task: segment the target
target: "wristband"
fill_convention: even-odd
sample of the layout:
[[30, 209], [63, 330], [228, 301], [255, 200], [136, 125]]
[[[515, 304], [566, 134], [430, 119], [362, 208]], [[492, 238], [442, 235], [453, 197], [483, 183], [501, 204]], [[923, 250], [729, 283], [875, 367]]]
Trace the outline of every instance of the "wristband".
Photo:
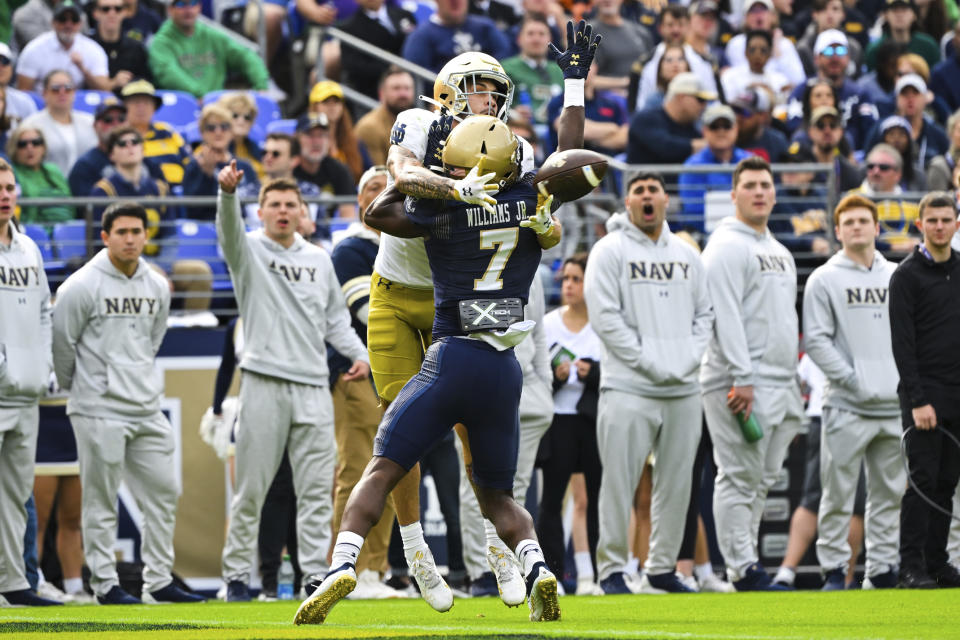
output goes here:
[[564, 96], [563, 107], [584, 107], [584, 89], [585, 79], [564, 79]]

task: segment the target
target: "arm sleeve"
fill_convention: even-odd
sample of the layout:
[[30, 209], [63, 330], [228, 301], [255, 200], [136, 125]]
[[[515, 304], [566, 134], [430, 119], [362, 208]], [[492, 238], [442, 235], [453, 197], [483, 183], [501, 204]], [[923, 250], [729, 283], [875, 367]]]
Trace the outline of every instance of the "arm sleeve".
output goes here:
[[214, 415], [222, 415], [222, 404], [228, 392], [236, 367], [236, 354], [233, 336], [236, 329], [236, 321], [231, 321], [228, 326], [225, 335], [221, 362], [217, 371], [215, 385], [212, 407]]
[[169, 315], [171, 296], [168, 283], [163, 275], [155, 274], [159, 280], [158, 284], [160, 309], [155, 318], [151, 334], [154, 356], [158, 353], [162, 344], [167, 328], [167, 320]]
[[835, 314], [829, 298], [829, 293], [826, 286], [822, 281], [828, 274], [822, 273], [811, 277], [804, 288], [803, 305], [803, 327], [806, 352], [812, 360], [832, 383], [851, 389], [856, 389], [856, 371], [835, 346], [837, 326]]
[[251, 50], [236, 43], [226, 36], [218, 36], [224, 39], [227, 66], [232, 69], [243, 73], [254, 89], [262, 91], [268, 89], [269, 74], [261, 58]]
[[[53, 329], [52, 318], [52, 306], [49, 285], [45, 270], [41, 267], [38, 274], [42, 288], [45, 293], [44, 298], [41, 303], [40, 314], [41, 333], [43, 345], [43, 353], [47, 355], [46, 364], [49, 370], [53, 371], [52, 348], [52, 333]], [[42, 256], [38, 248], [36, 252], [38, 260], [38, 264], [42, 264]]]
[[920, 381], [918, 362], [916, 356], [916, 330], [914, 318], [916, 307], [916, 298], [913, 283], [901, 267], [896, 270], [891, 278], [889, 287], [890, 295], [889, 305], [893, 353], [900, 378], [900, 388], [906, 395], [912, 408], [919, 407], [930, 403]]
[[71, 194], [75, 196], [84, 196], [89, 194], [91, 190], [91, 185], [95, 184], [102, 176], [98, 173], [94, 172], [91, 164], [84, 159], [75, 163], [69, 173], [68, 180], [68, 184]]
[[735, 386], [748, 386], [754, 384], [754, 374], [744, 327], [741, 307], [745, 285], [745, 266], [742, 261], [748, 256], [736, 246], [729, 247], [716, 244], [712, 246], [708, 244], [703, 256], [709, 291], [715, 314], [715, 332], [719, 348], [723, 356], [728, 361]]
[[369, 305], [372, 271], [369, 261], [356, 250], [339, 244], [332, 254], [333, 266], [348, 308], [352, 317], [366, 326], [369, 312]]
[[92, 47], [90, 47], [91, 51], [89, 58], [90, 66], [87, 70], [91, 75], [109, 77], [109, 71], [108, 58], [106, 52], [96, 43], [91, 41]]
[[705, 269], [699, 256], [695, 255], [691, 261], [696, 280], [694, 316], [692, 329], [693, 351], [699, 361], [701, 359], [713, 335], [713, 330], [715, 319], [715, 315], [710, 293]]
[[238, 199], [235, 193], [227, 193], [220, 191], [218, 195], [218, 203], [216, 217], [216, 224], [218, 241], [230, 270], [238, 280], [245, 275], [251, 259], [250, 250], [247, 243], [243, 217]]
[[54, 370], [60, 387], [64, 390], [71, 389], [76, 363], [76, 346], [88, 321], [94, 302], [92, 297], [81, 284], [75, 282], [62, 285], [58, 291], [57, 303], [53, 315], [52, 347]]
[[[325, 270], [327, 274], [327, 296], [325, 338], [338, 352], [346, 357], [352, 362], [359, 360], [369, 362], [367, 349], [352, 327], [350, 316], [342, 293], [340, 284], [334, 271], [332, 264], [328, 262]], [[329, 261], [329, 257], [323, 254], [324, 258]]]

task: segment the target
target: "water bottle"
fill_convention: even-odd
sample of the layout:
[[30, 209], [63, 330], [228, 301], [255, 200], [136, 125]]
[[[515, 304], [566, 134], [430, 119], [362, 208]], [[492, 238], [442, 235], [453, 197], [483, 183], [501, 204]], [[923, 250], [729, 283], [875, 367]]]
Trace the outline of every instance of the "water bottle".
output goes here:
[[289, 554], [284, 554], [278, 574], [277, 595], [278, 600], [293, 600], [293, 594], [294, 572]]
[[[752, 411], [748, 419], [745, 415], [745, 411], [741, 411], [736, 414], [736, 418], [744, 438], [746, 442], [751, 443], [758, 441], [763, 437], [763, 432], [761, 427], [756, 419], [755, 415]], [[734, 395], [732, 387], [727, 397], [730, 398]]]

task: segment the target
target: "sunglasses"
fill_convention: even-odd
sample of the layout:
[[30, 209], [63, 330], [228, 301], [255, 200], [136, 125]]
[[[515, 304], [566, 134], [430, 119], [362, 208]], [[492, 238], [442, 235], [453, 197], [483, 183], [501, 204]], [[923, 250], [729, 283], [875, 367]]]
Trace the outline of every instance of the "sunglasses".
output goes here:
[[115, 116], [109, 115], [108, 116], [104, 116], [99, 119], [102, 122], [106, 124], [112, 124], [123, 123], [127, 120], [125, 115], [119, 115]]
[[829, 57], [838, 56], [843, 56], [848, 54], [848, 50], [847, 46], [843, 45], [833, 45], [825, 47], [822, 51], [820, 55]]
[[63, 23], [70, 22], [76, 24], [80, 24], [81, 20], [80, 16], [72, 13], [64, 13], [54, 18], [54, 22]]
[[820, 121], [814, 125], [817, 129], [822, 131], [828, 129], [836, 129], [840, 128], [840, 123], [833, 121], [828, 122]]
[[200, 0], [175, 0], [171, 5], [176, 8], [193, 7], [200, 5]]
[[711, 131], [721, 131], [719, 130], [727, 131], [732, 130], [733, 124], [725, 120], [721, 120], [710, 124], [707, 128]]
[[108, 13], [113, 12], [118, 13], [122, 13], [126, 8], [122, 5], [101, 5], [96, 7], [97, 11], [104, 13]]
[[233, 113], [232, 115], [233, 119], [243, 119], [249, 122], [253, 122], [254, 118], [253, 114], [249, 113], [245, 114]]
[[281, 151], [277, 150], [269, 150], [264, 152], [264, 154], [273, 158], [278, 158], [282, 156], [283, 154]]
[[883, 163], [867, 163], [866, 167], [868, 171], [877, 170], [882, 172], [886, 172], [895, 169], [894, 165]]
[[0, 66], [6, 66], [10, 64], [11, 63], [11, 59], [5, 56], [0, 56]]
[[65, 92], [71, 92], [75, 90], [74, 85], [70, 84], [53, 84], [48, 87], [48, 90], [56, 93]]
[[209, 124], [203, 126], [203, 131], [212, 133], [218, 131], [228, 131], [231, 129], [231, 125], [228, 123], [221, 123], [217, 124]]
[[138, 145], [142, 143], [142, 139], [138, 138], [126, 138], [119, 140], [115, 143], [115, 146], [123, 148], [130, 146], [134, 146]]
[[24, 149], [30, 146], [36, 147], [40, 147], [44, 146], [44, 141], [38, 138], [36, 139], [22, 139], [18, 140], [16, 145], [18, 149]]

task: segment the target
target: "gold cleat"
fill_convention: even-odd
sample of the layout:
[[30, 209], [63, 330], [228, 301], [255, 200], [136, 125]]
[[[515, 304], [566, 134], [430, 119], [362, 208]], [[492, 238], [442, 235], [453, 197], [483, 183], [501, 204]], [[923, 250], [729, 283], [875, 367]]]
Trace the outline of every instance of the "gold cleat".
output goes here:
[[559, 620], [561, 615], [558, 599], [557, 579], [545, 566], [541, 566], [537, 577], [532, 587], [528, 601], [531, 621], [552, 621]]
[[296, 613], [294, 620], [294, 625], [309, 624], [322, 624], [333, 607], [355, 589], [357, 582], [356, 572], [351, 566], [347, 569], [327, 576], [321, 584], [311, 596], [302, 602]]

